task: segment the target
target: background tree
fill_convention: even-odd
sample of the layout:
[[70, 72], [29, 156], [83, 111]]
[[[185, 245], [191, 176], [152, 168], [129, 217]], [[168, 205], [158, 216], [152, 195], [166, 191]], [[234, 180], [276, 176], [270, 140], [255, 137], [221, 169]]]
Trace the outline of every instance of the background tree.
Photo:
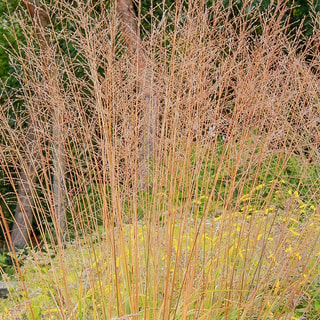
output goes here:
[[142, 164], [141, 169], [143, 172], [141, 178], [140, 185], [143, 186], [147, 183], [148, 173], [147, 175], [148, 168], [147, 168], [149, 159], [152, 157], [156, 138], [158, 113], [157, 100], [154, 90], [152, 80], [152, 70], [150, 64], [148, 64], [148, 57], [142, 45], [142, 42], [140, 36], [140, 27], [137, 23], [137, 19], [132, 1], [130, 0], [117, 0], [116, 9], [119, 14], [122, 34], [128, 49], [137, 65], [137, 86], [141, 93], [144, 106], [144, 125], [142, 131], [142, 136], [141, 159]]
[[[8, 105], [7, 109], [8, 125], [12, 128], [18, 120], [19, 112], [22, 108], [21, 100], [17, 97], [14, 97], [15, 88], [19, 88], [19, 83], [13, 74], [14, 70], [10, 63], [9, 52], [17, 50], [19, 41], [23, 42], [24, 38], [23, 35], [16, 20], [13, 15], [13, 13], [19, 4], [20, 0], [7, 1], [1, 0], [0, 3], [0, 104], [5, 104], [5, 102], [9, 97], [16, 102], [12, 105]], [[6, 218], [10, 221], [11, 213], [17, 205], [17, 200], [14, 195], [14, 191], [11, 184], [9, 183], [6, 170], [5, 171], [1, 165], [0, 170], [0, 204]], [[3, 239], [4, 233], [0, 235], [0, 244]], [[4, 138], [0, 135], [0, 141]], [[3, 200], [5, 196], [6, 201]]]
[[[36, 173], [36, 163], [39, 156], [39, 150], [37, 150], [35, 142], [37, 138], [34, 129], [34, 125], [31, 120], [33, 116], [28, 109], [25, 111], [29, 113], [26, 119], [26, 125], [28, 129], [27, 139], [31, 145], [32, 155], [31, 159], [26, 160], [26, 165], [22, 167], [18, 178], [17, 193], [18, 202], [14, 216], [14, 221], [11, 234], [12, 244], [15, 248], [23, 247], [30, 241], [30, 231], [32, 230], [33, 204], [33, 192], [31, 186], [35, 183]], [[54, 107], [52, 132], [53, 138], [53, 152], [54, 156], [53, 165], [53, 180], [52, 191], [55, 210], [54, 210], [52, 219], [56, 221], [55, 225], [58, 240], [62, 240], [66, 225], [66, 221], [64, 203], [65, 199], [64, 176], [64, 159], [63, 155], [64, 143], [64, 139], [57, 124], [63, 122], [63, 118], [62, 105]], [[48, 90], [47, 95], [54, 101], [59, 101], [59, 94], [57, 91], [57, 82], [55, 78], [56, 74], [54, 69], [55, 63], [52, 63], [55, 56], [50, 43], [50, 38], [47, 33], [46, 29], [49, 23], [49, 17], [46, 11], [41, 8], [39, 1], [23, 1], [31, 18], [35, 36], [38, 42], [44, 72], [42, 76]]]

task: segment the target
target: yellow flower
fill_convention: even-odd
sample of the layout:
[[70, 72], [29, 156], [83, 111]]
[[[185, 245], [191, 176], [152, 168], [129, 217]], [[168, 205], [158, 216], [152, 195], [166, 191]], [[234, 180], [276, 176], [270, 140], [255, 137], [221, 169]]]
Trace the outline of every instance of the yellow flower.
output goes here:
[[98, 259], [94, 261], [92, 265], [92, 268], [96, 268], [101, 258], [101, 255], [100, 255], [96, 258]]
[[295, 258], [296, 256], [299, 262], [302, 258], [300, 254], [301, 253], [295, 253]]
[[45, 314], [50, 313], [54, 313], [59, 312], [61, 311], [57, 308], [51, 308], [53, 309], [48, 309], [48, 310], [41, 312]]
[[266, 184], [261, 184], [257, 186], [252, 190], [253, 192], [256, 191], [261, 190], [265, 185]]
[[265, 214], [267, 214], [275, 209], [273, 207], [269, 207], [271, 208], [267, 208], [265, 211]]
[[250, 199], [250, 195], [248, 194], [244, 195], [238, 200], [241, 202], [242, 202], [246, 201]]
[[289, 228], [289, 229], [293, 235], [298, 236], [301, 234], [297, 232], [293, 229], [295, 228]]
[[286, 251], [284, 252], [291, 253], [292, 251], [292, 247], [290, 246], [284, 250]]
[[270, 251], [269, 252], [269, 256], [267, 258], [269, 259], [274, 257], [273, 253]]
[[280, 283], [279, 279], [277, 279], [274, 287], [274, 293], [277, 294], [280, 290]]
[[299, 223], [296, 219], [292, 218], [290, 218], [290, 220], [296, 223]]

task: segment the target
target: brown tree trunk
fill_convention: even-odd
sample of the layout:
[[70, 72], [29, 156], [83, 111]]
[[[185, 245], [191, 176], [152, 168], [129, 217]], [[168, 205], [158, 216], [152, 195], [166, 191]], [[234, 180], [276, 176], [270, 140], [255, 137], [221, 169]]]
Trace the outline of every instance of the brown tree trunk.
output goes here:
[[153, 91], [152, 82], [152, 71], [147, 62], [147, 57], [143, 48], [134, 10], [133, 4], [131, 0], [117, 0], [116, 5], [116, 9], [119, 15], [121, 26], [121, 31], [128, 50], [136, 57], [138, 66], [137, 82], [138, 88], [142, 95], [144, 106], [144, 111], [142, 145], [140, 156], [142, 175], [142, 181], [140, 181], [140, 186], [145, 186], [148, 178], [148, 161], [152, 158], [154, 149], [156, 135], [157, 121], [158, 116], [156, 96]]
[[[52, 188], [53, 192], [54, 208], [53, 219], [55, 223], [57, 235], [58, 239], [62, 240], [66, 228], [65, 207], [64, 173], [65, 169], [64, 148], [64, 143], [63, 134], [60, 130], [63, 119], [63, 115], [61, 111], [61, 106], [54, 108], [52, 136], [53, 140], [53, 184]], [[30, 160], [26, 166], [26, 172], [21, 169], [20, 180], [18, 186], [18, 204], [15, 213], [15, 220], [11, 233], [12, 243], [15, 248], [24, 247], [28, 244], [29, 234], [32, 227], [32, 185], [34, 182], [35, 170]], [[48, 74], [42, 76], [48, 81], [50, 93], [49, 94], [55, 102], [59, 94], [55, 91], [57, 83], [54, 78], [54, 71], [50, 69], [50, 56], [51, 58], [49, 38], [45, 34], [45, 29], [48, 25], [49, 21], [49, 17], [45, 11], [41, 9], [38, 0], [23, 0], [32, 20], [33, 26], [35, 30], [35, 34], [38, 42], [44, 66]], [[34, 134], [30, 133], [29, 139], [32, 140]], [[31, 133], [32, 131], [32, 125], [29, 123]]]
[[17, 206], [15, 210], [15, 220], [12, 229], [11, 234], [12, 244], [14, 248], [21, 248], [25, 247], [28, 243], [30, 239], [30, 231], [32, 227], [32, 219], [33, 215], [32, 210], [32, 191], [30, 186], [33, 182], [35, 175], [33, 164], [29, 162], [26, 169], [29, 171], [25, 172], [22, 168], [17, 188], [18, 190], [18, 202]]

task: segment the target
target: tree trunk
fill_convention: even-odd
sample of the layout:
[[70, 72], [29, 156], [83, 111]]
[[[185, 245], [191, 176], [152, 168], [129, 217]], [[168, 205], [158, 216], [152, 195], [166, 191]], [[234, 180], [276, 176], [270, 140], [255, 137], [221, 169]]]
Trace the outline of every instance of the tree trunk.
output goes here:
[[66, 201], [65, 174], [65, 169], [64, 138], [61, 126], [63, 126], [63, 114], [61, 113], [60, 106], [56, 106], [54, 109], [54, 117], [52, 137], [53, 139], [53, 187], [54, 211], [55, 217], [54, 217], [57, 236], [58, 242], [59, 240], [61, 245], [63, 243], [66, 230], [66, 210], [65, 205]]
[[154, 150], [158, 115], [156, 97], [153, 91], [152, 82], [152, 71], [147, 63], [147, 58], [142, 46], [142, 43], [139, 32], [133, 5], [132, 0], [117, 0], [116, 7], [117, 12], [118, 12], [121, 24], [121, 30], [124, 40], [129, 51], [136, 56], [138, 67], [137, 82], [138, 88], [142, 95], [145, 110], [143, 122], [142, 145], [140, 157], [141, 167], [142, 181], [140, 181], [140, 186], [145, 186], [148, 178], [148, 161], [152, 158]]
[[[64, 175], [65, 169], [64, 146], [64, 141], [63, 134], [60, 129], [63, 122], [63, 116], [60, 105], [54, 109], [52, 135], [53, 141], [52, 145], [53, 149], [53, 186], [52, 186], [54, 205], [53, 212], [53, 220], [56, 228], [57, 238], [62, 240], [66, 228], [65, 205], [65, 190]], [[24, 247], [28, 244], [29, 234], [32, 227], [32, 185], [34, 181], [35, 174], [33, 164], [29, 161], [26, 166], [26, 169], [29, 174], [29, 177], [24, 170], [21, 170], [20, 179], [18, 186], [18, 204], [15, 211], [15, 221], [11, 233], [12, 243], [15, 248]], [[30, 15], [35, 30], [35, 34], [39, 45], [43, 63], [48, 74], [42, 76], [47, 81], [50, 92], [48, 94], [55, 99], [58, 94], [55, 87], [58, 83], [54, 80], [55, 74], [50, 65], [51, 50], [50, 46], [49, 39], [45, 34], [45, 29], [49, 22], [49, 18], [47, 14], [40, 6], [38, 0], [23, 0], [24, 3]]]
[[12, 229], [11, 234], [12, 244], [14, 248], [21, 248], [25, 247], [28, 243], [30, 239], [30, 231], [32, 227], [32, 219], [33, 215], [32, 210], [32, 195], [31, 186], [33, 182], [35, 175], [34, 169], [32, 163], [29, 162], [27, 166], [27, 170], [30, 171], [26, 173], [22, 168], [21, 172], [20, 177], [18, 184], [18, 202], [17, 206], [15, 210], [15, 220]]

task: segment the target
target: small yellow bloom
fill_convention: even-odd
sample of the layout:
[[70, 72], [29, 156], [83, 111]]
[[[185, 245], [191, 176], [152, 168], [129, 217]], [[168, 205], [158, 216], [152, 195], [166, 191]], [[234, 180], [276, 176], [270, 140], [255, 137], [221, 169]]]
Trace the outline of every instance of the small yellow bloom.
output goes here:
[[108, 295], [111, 291], [111, 285], [108, 285], [104, 286], [105, 295]]
[[292, 251], [292, 247], [290, 246], [284, 250], [286, 251], [284, 252], [291, 253]]
[[246, 201], [250, 199], [250, 195], [248, 194], [244, 195], [238, 200], [241, 202], [242, 202]]
[[265, 185], [266, 184], [261, 184], [257, 186], [252, 190], [253, 192], [256, 191], [261, 190]]
[[86, 296], [87, 298], [91, 296], [92, 296], [93, 292], [92, 289], [89, 289], [86, 294]]
[[299, 223], [299, 221], [295, 220], [297, 219], [291, 218], [290, 219], [290, 220], [296, 223]]
[[60, 310], [56, 308], [51, 308], [53, 309], [48, 309], [48, 310], [41, 312], [45, 314], [49, 313], [53, 313], [60, 312]]
[[289, 228], [289, 229], [293, 235], [298, 236], [301, 234], [297, 232], [293, 229], [295, 228]]
[[275, 209], [273, 207], [269, 207], [271, 208], [267, 208], [265, 211], [265, 214], [267, 214]]
[[100, 259], [97, 259], [97, 260], [93, 262], [92, 267], [93, 269], [97, 267], [98, 264]]
[[280, 283], [279, 279], [277, 279], [274, 287], [274, 293], [277, 294], [280, 290]]
[[302, 258], [300, 254], [301, 253], [296, 253], [295, 256], [295, 258], [296, 256], [299, 262]]
[[267, 258], [269, 259], [274, 257], [273, 253], [269, 251], [269, 256]]
[[254, 207], [250, 205], [247, 207], [247, 211], [249, 212], [253, 212], [254, 211]]

